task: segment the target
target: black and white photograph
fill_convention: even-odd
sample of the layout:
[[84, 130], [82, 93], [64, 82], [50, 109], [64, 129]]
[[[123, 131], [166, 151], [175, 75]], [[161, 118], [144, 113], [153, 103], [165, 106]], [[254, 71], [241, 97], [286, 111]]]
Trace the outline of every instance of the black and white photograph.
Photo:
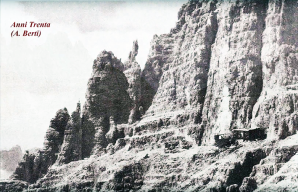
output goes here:
[[63, 0], [0, 0], [0, 191], [7, 192], [185, 192], [298, 192], [298, 108], [298, 0]]

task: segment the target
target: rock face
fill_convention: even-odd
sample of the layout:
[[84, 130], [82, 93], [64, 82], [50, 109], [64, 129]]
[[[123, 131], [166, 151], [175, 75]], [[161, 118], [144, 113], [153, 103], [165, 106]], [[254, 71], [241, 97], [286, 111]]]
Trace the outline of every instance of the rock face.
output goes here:
[[[296, 133], [297, 129], [298, 115], [297, 100], [298, 102], [298, 51], [298, 40], [296, 35], [298, 31], [297, 22], [298, 24], [297, 11], [297, 1], [269, 1], [266, 21], [266, 28], [263, 34], [262, 64], [263, 78], [263, 90], [258, 102], [254, 107], [254, 124], [257, 126], [263, 126], [268, 127], [268, 137], [273, 138], [283, 138]], [[273, 50], [272, 47], [276, 47]]]
[[[75, 111], [70, 118], [60, 118], [62, 127], [52, 126], [47, 133], [45, 149], [32, 155], [26, 153], [24, 162], [17, 171], [18, 179], [31, 183], [39, 179], [35, 184], [29, 186], [29, 191], [184, 191], [226, 191], [230, 192], [263, 191], [297, 191], [298, 149], [298, 54], [298, 0], [279, 0], [225, 1], [191, 0], [180, 8], [177, 25], [169, 33], [153, 37], [147, 62], [142, 72], [137, 62], [138, 42], [134, 42], [128, 60], [123, 64], [110, 52], [102, 51], [94, 62], [92, 75], [89, 80], [84, 107], [80, 119], [80, 110]], [[1, 187], [7, 189], [24, 185], [21, 183], [4, 183]], [[48, 167], [54, 163], [61, 144], [62, 145], [57, 162], [54, 166]], [[45, 164], [46, 169], [41, 169], [44, 162], [51, 162]]]
[[[25, 181], [29, 183], [32, 183], [36, 181], [39, 175], [38, 172], [36, 176], [36, 172], [34, 164], [37, 153], [30, 154], [29, 151], [26, 151], [21, 162], [20, 162], [13, 175], [12, 176], [13, 179]], [[39, 160], [38, 162], [40, 162]]]
[[55, 163], [57, 157], [57, 153], [58, 153], [63, 141], [65, 128], [69, 119], [69, 115], [67, 109], [65, 108], [57, 111], [56, 116], [51, 120], [50, 125], [46, 133], [44, 147], [42, 150], [36, 150], [32, 152], [26, 151], [25, 155], [24, 155], [22, 160], [19, 164], [11, 178], [13, 179], [25, 181], [29, 183], [33, 183], [47, 173], [48, 168]]
[[59, 149], [60, 149], [63, 142], [65, 130], [70, 117], [66, 108], [59, 110], [56, 114], [55, 118], [52, 119], [50, 125], [49, 129], [47, 131], [45, 139], [44, 148], [44, 154], [47, 158], [47, 163], [50, 165], [54, 164], [57, 158], [57, 154], [55, 153], [59, 153]]
[[[203, 124], [205, 128], [203, 136], [203, 144], [209, 144], [213, 142], [214, 134], [222, 134], [229, 133], [232, 129], [239, 128], [250, 128], [253, 108], [259, 97], [262, 90], [262, 64], [261, 60], [262, 40], [262, 35], [265, 28], [265, 22], [267, 1], [240, 1], [228, 2], [224, 1], [217, 5], [221, 7], [217, 15], [218, 28], [216, 37], [211, 56], [210, 67], [208, 77], [208, 85], [203, 114]], [[258, 6], [252, 6], [257, 2]]]
[[128, 61], [124, 63], [124, 73], [127, 79], [129, 86], [127, 91], [129, 95], [133, 102], [133, 107], [130, 113], [129, 118], [129, 123], [132, 123], [136, 121], [136, 120], [140, 120], [141, 115], [140, 108], [144, 108], [141, 105], [141, 77], [141, 69], [139, 65], [136, 61], [136, 57], [138, 53], [138, 42], [134, 40], [132, 50], [129, 55]]
[[[151, 105], [147, 111], [144, 117], [152, 117], [159, 118], [164, 120], [170, 118], [179, 118], [183, 121], [188, 121], [189, 124], [193, 123], [200, 124], [207, 86], [207, 82], [211, 53], [211, 46], [214, 42], [217, 31], [217, 14], [215, 11], [216, 7], [213, 1], [208, 2], [206, 1], [198, 2], [192, 1], [182, 7], [178, 14], [178, 21], [176, 27], [170, 31], [172, 33], [159, 36], [154, 36], [152, 43], [148, 61], [142, 74], [145, 79], [151, 86], [155, 92]], [[191, 131], [200, 135], [201, 133], [196, 129]]]
[[[291, 181], [297, 180], [297, 176], [291, 174], [289, 169], [293, 169], [293, 173], [297, 166], [297, 162], [295, 162], [297, 155], [295, 155], [298, 149], [296, 144], [293, 146], [285, 145], [284, 146], [278, 147], [271, 151], [268, 156], [260, 161], [260, 163], [254, 166], [251, 173], [250, 173], [249, 177], [244, 178], [243, 182], [240, 188], [240, 191], [250, 191], [255, 190], [259, 186], [258, 191], [272, 191], [272, 186], [268, 187], [268, 184], [271, 185], [283, 183], [283, 185], [287, 183], [284, 180], [293, 180]], [[272, 175], [271, 181], [266, 182]], [[279, 187], [279, 191], [282, 187]], [[251, 184], [254, 183], [254, 185]]]
[[[224, 133], [236, 128], [242, 128], [259, 127], [268, 128], [268, 137], [273, 138], [284, 138], [295, 133], [297, 128], [297, 64], [297, 43], [297, 39], [294, 34], [297, 30], [297, 19], [292, 18], [292, 15], [297, 15], [297, 1], [252, 1], [240, 3], [226, 3], [226, 9], [221, 9], [224, 11], [222, 20], [217, 33], [217, 37], [212, 54], [211, 66], [209, 74], [208, 87], [204, 109], [203, 117], [206, 130], [203, 137], [204, 143], [208, 144], [212, 141], [214, 133]], [[230, 27], [228, 30], [226, 22], [230, 22]], [[255, 3], [259, 6], [251, 6]], [[225, 13], [230, 16], [224, 16]], [[227, 70], [222, 70], [222, 67]]]
[[79, 104], [78, 102], [76, 111], [73, 112], [66, 126], [64, 133], [64, 139], [57, 161], [58, 164], [68, 163], [72, 161], [82, 160], [82, 139], [81, 118], [81, 109], [80, 102]]
[[[88, 83], [88, 89], [86, 95], [86, 102], [83, 111], [82, 128], [83, 132], [82, 135], [83, 143], [82, 147], [83, 153], [83, 157], [89, 157], [93, 149], [93, 154], [96, 154], [103, 150], [109, 143], [108, 139], [106, 135], [110, 130], [111, 124], [115, 123], [116, 124], [127, 123], [129, 118], [130, 112], [132, 108], [132, 102], [127, 91], [128, 87], [128, 83], [123, 71], [124, 67], [120, 60], [117, 59], [111, 52], [103, 51], [98, 56], [93, 65], [93, 73]], [[115, 135], [116, 139], [119, 135]], [[116, 132], [121, 132], [121, 129]]]

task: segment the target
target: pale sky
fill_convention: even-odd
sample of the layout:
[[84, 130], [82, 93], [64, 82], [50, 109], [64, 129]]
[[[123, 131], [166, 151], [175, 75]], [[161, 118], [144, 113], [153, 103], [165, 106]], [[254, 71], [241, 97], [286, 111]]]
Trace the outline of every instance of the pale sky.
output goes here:
[[[174, 27], [177, 20], [177, 15], [180, 8], [187, 0], [179, 1], [127, 2], [17, 2], [1, 1], [1, 50], [0, 54], [1, 68], [1, 120], [0, 149], [9, 149], [18, 144], [24, 150], [38, 147], [42, 147], [45, 133], [57, 110], [66, 107], [71, 114], [79, 100], [84, 103], [88, 80], [91, 74], [93, 61], [102, 50], [111, 51], [124, 62], [127, 58], [132, 46], [133, 41], [137, 39], [139, 43], [139, 53], [137, 60], [143, 69], [149, 50], [150, 42], [155, 34], [169, 33], [170, 29]], [[51, 23], [50, 28], [29, 28], [29, 21]], [[26, 37], [22, 36], [24, 30], [32, 31], [41, 30], [41, 37]], [[24, 23], [28, 21], [27, 28], [17, 28], [9, 27], [15, 22]], [[11, 37], [11, 31], [19, 31], [20, 37]]]

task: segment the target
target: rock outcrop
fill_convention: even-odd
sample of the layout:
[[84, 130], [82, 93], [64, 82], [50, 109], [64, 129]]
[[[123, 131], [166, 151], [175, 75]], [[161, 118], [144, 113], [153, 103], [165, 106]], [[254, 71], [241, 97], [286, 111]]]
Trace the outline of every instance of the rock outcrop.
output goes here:
[[141, 105], [141, 69], [139, 65], [136, 61], [136, 57], [138, 53], [138, 42], [134, 40], [132, 50], [129, 55], [128, 61], [124, 63], [124, 73], [127, 79], [129, 86], [127, 91], [133, 103], [133, 107], [130, 113], [129, 118], [129, 123], [133, 123], [138, 120], [140, 120], [141, 115], [142, 115], [140, 111], [143, 107]]
[[[128, 60], [123, 64], [110, 52], [102, 51], [94, 62], [92, 75], [88, 82], [85, 105], [80, 119], [80, 110], [75, 111], [70, 118], [66, 118], [61, 129], [54, 126], [48, 130], [45, 150], [32, 154], [26, 154], [24, 162], [18, 172], [18, 179], [32, 183], [39, 179], [35, 184], [29, 186], [29, 191], [193, 191], [227, 191], [232, 192], [257, 191], [297, 191], [298, 149], [298, 37], [298, 0], [247, 0], [227, 1], [191, 0], [180, 8], [177, 25], [169, 33], [153, 37], [147, 62], [142, 72], [137, 62], [138, 42], [134, 42]], [[14, 186], [22, 186], [24, 183], [5, 183], [0, 187], [10, 189]], [[36, 173], [44, 162], [51, 162], [45, 164], [46, 170]], [[62, 144], [57, 163], [49, 168], [54, 163], [61, 144]]]
[[[269, 151], [270, 153], [257, 164], [253, 168], [249, 176], [249, 177], [244, 178], [242, 185], [240, 187], [240, 191], [252, 191], [258, 189], [257, 191], [273, 191], [273, 186], [268, 187], [268, 185], [276, 185], [275, 188], [279, 190], [283, 188], [282, 185], [286, 185], [292, 187], [290, 183], [297, 179], [297, 175], [296, 171], [297, 165], [297, 160], [296, 162], [297, 157], [296, 153], [298, 149], [298, 145], [287, 144], [285, 141], [282, 145], [275, 148]], [[287, 180], [291, 182], [287, 183]]]
[[60, 164], [68, 163], [72, 161], [82, 160], [82, 138], [81, 117], [81, 106], [79, 102], [77, 105], [76, 111], [73, 112], [66, 126], [64, 133], [64, 139], [60, 152], [58, 156], [57, 163]]
[[[132, 108], [132, 102], [127, 91], [128, 87], [128, 83], [123, 71], [124, 67], [120, 60], [119, 60], [110, 52], [102, 51], [94, 61], [92, 77], [89, 79], [88, 88], [86, 95], [86, 102], [83, 109], [82, 128], [82, 142], [83, 158], [89, 157], [91, 153], [96, 154], [100, 153], [105, 148], [108, 146], [109, 142], [106, 135], [110, 130], [111, 124], [115, 123], [116, 124], [127, 123], [129, 118], [130, 112]], [[119, 135], [115, 135], [115, 139], [122, 135], [121, 130], [117, 130]]]
[[[215, 39], [217, 31], [217, 13], [215, 12], [216, 6], [215, 2], [211, 1], [192, 1], [182, 7], [178, 14], [178, 21], [176, 27], [172, 29], [170, 34], [154, 36], [151, 46], [149, 57], [142, 75], [146, 81], [150, 84], [154, 91], [154, 96], [151, 104], [144, 117], [159, 119], [163, 121], [170, 118], [177, 119], [180, 124], [186, 121], [190, 124], [194, 123], [199, 124], [202, 120], [202, 112], [207, 86], [207, 82], [211, 53], [211, 47]], [[191, 133], [201, 134], [197, 124], [195, 129], [190, 129]]]
[[60, 109], [56, 114], [55, 118], [52, 119], [50, 125], [49, 129], [47, 131], [45, 139], [44, 148], [43, 152], [45, 157], [47, 158], [46, 162], [47, 162], [49, 166], [55, 163], [55, 162], [57, 158], [57, 153], [59, 153], [59, 151], [63, 142], [65, 130], [70, 117], [66, 108], [62, 109]]
[[298, 51], [298, 41], [297, 37], [298, 27], [298, 20], [297, 16], [298, 5], [297, 1], [269, 1], [266, 20], [266, 27], [263, 34], [263, 45], [261, 61], [262, 61], [263, 83], [263, 89], [257, 104], [254, 107], [253, 122], [255, 126], [263, 126], [268, 128], [268, 138], [278, 138], [282, 139], [297, 132], [298, 114]]
[[44, 147], [42, 150], [36, 150], [32, 152], [27, 151], [23, 157], [22, 161], [20, 162], [13, 175], [12, 174], [12, 179], [25, 181], [29, 183], [33, 183], [47, 173], [49, 167], [53, 165], [57, 159], [57, 155], [62, 144], [64, 136], [64, 132], [67, 125], [68, 119], [69, 121], [69, 116], [68, 112], [66, 108], [57, 111], [56, 116], [51, 120], [50, 125], [46, 133]]
[[[252, 116], [252, 110], [260, 95], [262, 90], [262, 64], [261, 60], [262, 40], [262, 35], [265, 28], [265, 19], [266, 15], [267, 1], [234, 1], [230, 2], [224, 1], [217, 5], [220, 7], [217, 16], [218, 28], [215, 42], [211, 51], [211, 56], [207, 90], [203, 113], [203, 123], [204, 131], [202, 143], [208, 145], [214, 143], [214, 134], [222, 134], [231, 133], [231, 130], [237, 128], [250, 128]], [[253, 5], [257, 3], [257, 7]]]

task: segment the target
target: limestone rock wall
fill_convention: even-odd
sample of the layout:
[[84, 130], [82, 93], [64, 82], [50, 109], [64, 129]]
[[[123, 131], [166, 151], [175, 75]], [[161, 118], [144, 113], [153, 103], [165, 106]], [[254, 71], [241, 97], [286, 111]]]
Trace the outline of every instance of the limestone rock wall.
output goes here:
[[268, 138], [284, 138], [297, 132], [298, 124], [298, 51], [298, 41], [297, 37], [298, 29], [298, 1], [269, 1], [266, 20], [266, 28], [263, 34], [262, 64], [263, 80], [263, 90], [258, 102], [254, 107], [254, 115], [253, 120], [254, 126], [263, 126], [268, 128]]
[[67, 125], [68, 119], [69, 121], [69, 116], [68, 112], [66, 108], [57, 111], [55, 117], [51, 120], [50, 125], [46, 133], [44, 147], [42, 150], [36, 150], [32, 152], [28, 151], [24, 154], [22, 161], [19, 164], [11, 178], [13, 179], [25, 181], [30, 183], [34, 183], [38, 179], [45, 175], [47, 172], [49, 167], [53, 165], [57, 159], [57, 155], [61, 146], [63, 142], [64, 136], [64, 132]]
[[159, 82], [161, 77], [163, 73], [164, 65], [173, 61], [172, 54], [172, 50], [175, 42], [171, 34], [165, 34], [160, 36], [154, 35], [153, 39], [150, 45], [150, 49], [147, 61], [141, 75], [141, 104], [143, 108], [144, 112], [148, 110], [152, 103], [153, 98], [159, 86]]
[[172, 29], [170, 34], [155, 36], [152, 43], [152, 49], [149, 55], [148, 61], [143, 72], [143, 76], [156, 91], [150, 107], [146, 112], [144, 118], [158, 118], [159, 115], [171, 117], [178, 115], [184, 116], [192, 122], [200, 123], [203, 104], [207, 86], [207, 75], [209, 70], [209, 66], [211, 47], [214, 41], [216, 35], [217, 27], [216, 19], [217, 13], [213, 11], [217, 8], [213, 1], [194, 1], [182, 7], [178, 15], [179, 19], [175, 28]]
[[82, 138], [81, 117], [81, 111], [80, 102], [79, 104], [78, 102], [76, 111], [73, 112], [69, 120], [65, 129], [64, 136], [64, 140], [59, 154], [57, 159], [57, 163], [60, 164], [68, 163], [72, 161], [82, 160]]
[[142, 89], [142, 97], [151, 105], [145, 108], [146, 113], [143, 117], [143, 123], [171, 117], [181, 117], [190, 123], [198, 124], [191, 133], [195, 133], [199, 144], [212, 145], [214, 141], [214, 134], [231, 134], [233, 129], [238, 128], [248, 129], [257, 127], [266, 128], [268, 133], [268, 138], [284, 138], [295, 133], [297, 128], [297, 39], [295, 35], [297, 31], [297, 1], [262, 1], [258, 0], [248, 1], [225, 1], [191, 1], [183, 6], [179, 12], [176, 27], [172, 29], [170, 33], [154, 37], [152, 41], [148, 60], [142, 73], [142, 77], [152, 90], [149, 95], [145, 90], [151, 89]]
[[132, 102], [127, 91], [129, 85], [123, 71], [124, 67], [120, 60], [119, 60], [110, 52], [102, 51], [94, 62], [92, 76], [89, 80], [86, 96], [86, 102], [83, 109], [82, 126], [82, 142], [83, 158], [90, 156], [92, 150], [93, 154], [97, 154], [103, 150], [109, 143], [107, 140], [106, 135], [110, 131], [111, 120], [116, 124], [127, 123], [129, 118], [130, 112], [132, 108]]
[[57, 153], [59, 153], [59, 151], [63, 142], [64, 136], [64, 132], [65, 130], [70, 117], [66, 108], [62, 109], [64, 110], [59, 110], [56, 114], [55, 118], [51, 120], [51, 124], [46, 134], [46, 136], [44, 144], [44, 149], [42, 152], [42, 156], [45, 157], [46, 162], [47, 166], [43, 165], [46, 169], [55, 163], [57, 158]]
[[[288, 180], [288, 178], [293, 181], [297, 179], [297, 175], [290, 173], [295, 171], [297, 168], [297, 157], [296, 153], [298, 149], [298, 145], [291, 146], [286, 146], [278, 147], [271, 151], [266, 158], [262, 159], [258, 164], [254, 166], [249, 176], [243, 179], [243, 183], [240, 187], [240, 191], [251, 191], [257, 189], [257, 191], [266, 191], [266, 187], [268, 191], [275, 191], [271, 188], [269, 190], [267, 184], [272, 185], [269, 187], [283, 188], [275, 184]], [[290, 188], [291, 184], [284, 182], [283, 184], [287, 184]], [[294, 158], [291, 160], [292, 156]], [[292, 169], [291, 171], [288, 169]]]
[[214, 134], [225, 134], [230, 133], [233, 128], [250, 128], [250, 121], [252, 117], [252, 110], [262, 90], [262, 64], [261, 60], [262, 40], [262, 36], [265, 26], [265, 21], [267, 1], [223, 1], [218, 3], [218, 15], [217, 19], [218, 25], [218, 29], [215, 43], [211, 51], [211, 57], [206, 98], [204, 105], [203, 118], [204, 134], [201, 142], [208, 145], [214, 143]]
[[139, 109], [144, 107], [142, 106], [141, 105], [141, 92], [142, 94], [141, 86], [142, 88], [141, 81], [141, 69], [139, 65], [136, 60], [136, 57], [138, 53], [138, 41], [134, 41], [133, 44], [132, 50], [129, 55], [128, 62], [127, 60], [124, 64], [124, 71], [123, 71], [127, 79], [129, 86], [127, 91], [129, 95], [133, 102], [133, 107], [130, 113], [129, 118], [129, 123], [132, 123], [140, 119], [140, 118], [142, 114]]

